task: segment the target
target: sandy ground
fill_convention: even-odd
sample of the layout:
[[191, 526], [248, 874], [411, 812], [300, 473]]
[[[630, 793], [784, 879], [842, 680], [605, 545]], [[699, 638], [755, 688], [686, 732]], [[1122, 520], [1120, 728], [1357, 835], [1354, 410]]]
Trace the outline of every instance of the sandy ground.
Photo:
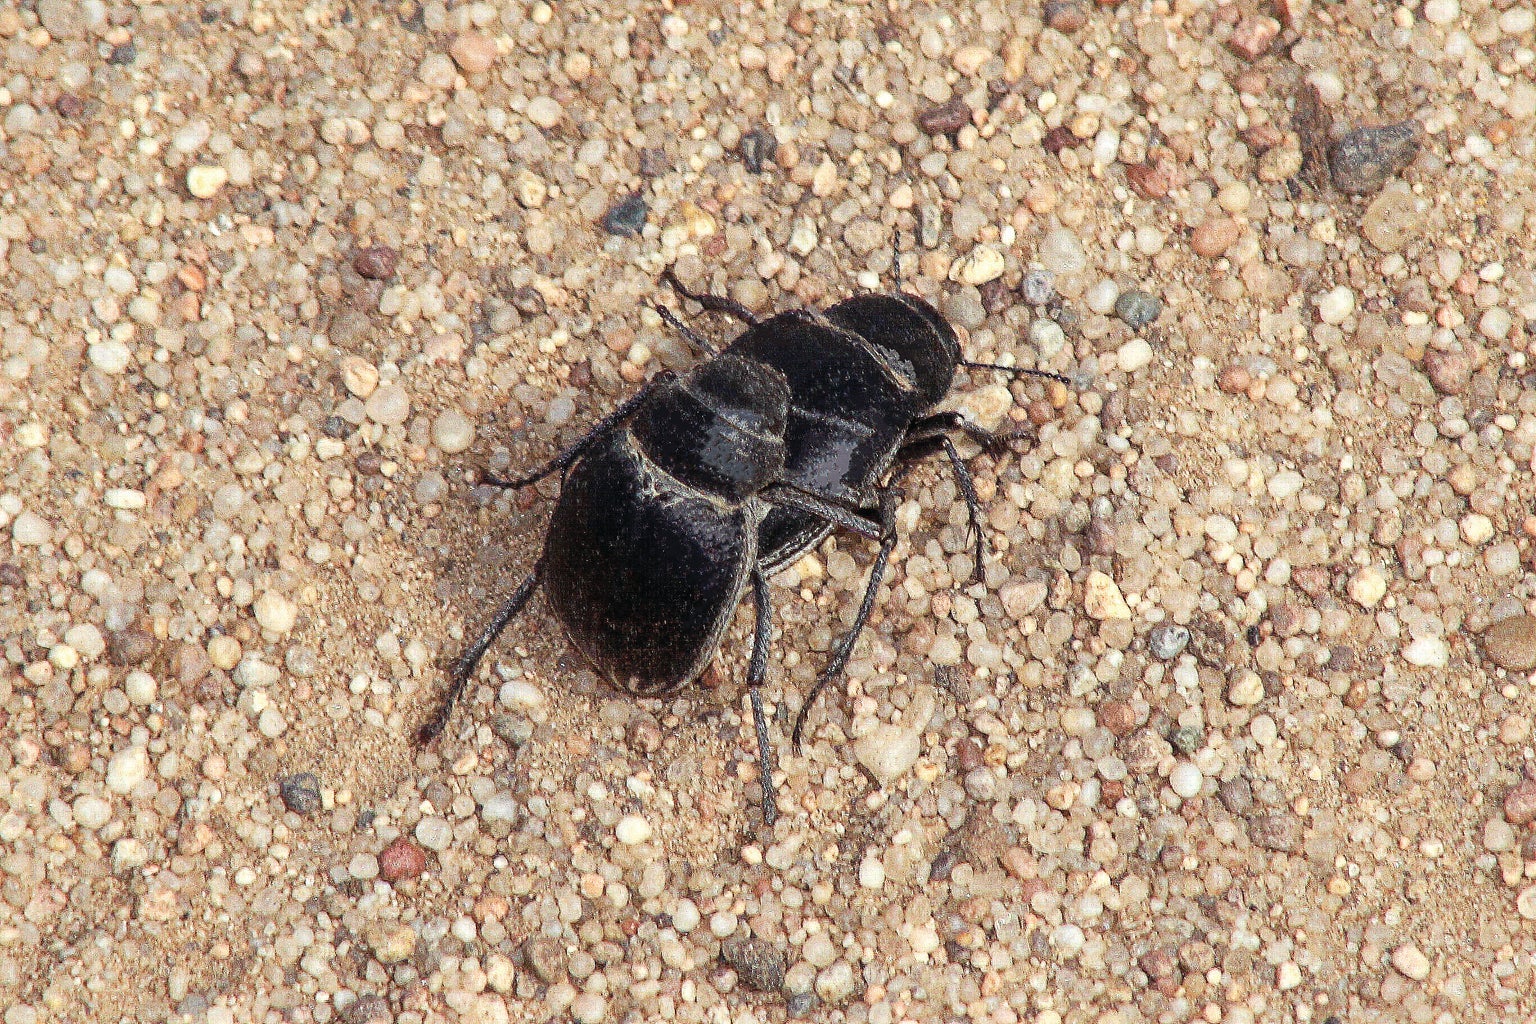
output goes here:
[[[1536, 1015], [1536, 788], [1530, 708], [1536, 663], [1536, 397], [1529, 358], [1536, 331], [1536, 13], [1530, 3], [976, 3], [630, 4], [0, 0], [0, 842], [0, 1021], [67, 1021], [838, 1020], [1038, 1022], [1521, 1021]], [[986, 512], [988, 563], [975, 585], [960, 492], [941, 462], [909, 478], [893, 566], [847, 676], [818, 703], [803, 752], [786, 735], [834, 639], [852, 620], [875, 547], [839, 536], [774, 581], [776, 636], [769, 675], [780, 819], [762, 829], [753, 737], [741, 690], [751, 618], [742, 608], [704, 685], [668, 702], [628, 700], [597, 681], [538, 600], [496, 646], [439, 744], [415, 747], [452, 659], [532, 564], [555, 485], [507, 495], [474, 481], [544, 460], [658, 370], [694, 360], [648, 306], [663, 301], [719, 339], [736, 327], [676, 299], [658, 281], [663, 268], [765, 313], [893, 287], [893, 245], [906, 287], [932, 299], [960, 329], [968, 356], [1064, 373], [1071, 386], [962, 372], [951, 405], [1033, 439], [971, 461]]]

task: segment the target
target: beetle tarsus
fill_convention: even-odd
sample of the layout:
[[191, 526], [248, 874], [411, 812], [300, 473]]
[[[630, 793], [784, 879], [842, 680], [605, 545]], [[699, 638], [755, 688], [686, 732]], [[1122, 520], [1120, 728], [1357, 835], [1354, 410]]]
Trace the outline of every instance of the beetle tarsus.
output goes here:
[[1016, 376], [1033, 376], [1058, 382], [1070, 387], [1071, 383], [1070, 378], [1057, 373], [1030, 368], [1008, 366], [997, 364], [966, 360], [961, 360], [960, 365], [967, 368], [992, 370], [1006, 373]]
[[471, 647], [467, 648], [455, 662], [450, 677], [450, 686], [433, 715], [418, 731], [418, 744], [425, 745], [436, 739], [446, 727], [456, 703], [474, 673], [479, 661], [509, 623], [526, 605], [542, 581], [542, 561], [524, 580]]

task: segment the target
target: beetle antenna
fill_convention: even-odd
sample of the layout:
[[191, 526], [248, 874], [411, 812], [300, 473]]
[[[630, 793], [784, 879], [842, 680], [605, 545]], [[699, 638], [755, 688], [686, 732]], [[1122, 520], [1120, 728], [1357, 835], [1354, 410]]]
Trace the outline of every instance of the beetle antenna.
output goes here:
[[684, 337], [699, 351], [706, 355], [712, 356], [718, 353], [718, 349], [714, 344], [696, 332], [679, 318], [670, 308], [657, 303], [652, 306], [665, 323]]
[[1006, 366], [1000, 364], [961, 360], [960, 365], [969, 368], [994, 370], [1018, 376], [1033, 376], [1053, 380], [1069, 386], [1071, 382], [1069, 378], [1061, 374], [1030, 368]]

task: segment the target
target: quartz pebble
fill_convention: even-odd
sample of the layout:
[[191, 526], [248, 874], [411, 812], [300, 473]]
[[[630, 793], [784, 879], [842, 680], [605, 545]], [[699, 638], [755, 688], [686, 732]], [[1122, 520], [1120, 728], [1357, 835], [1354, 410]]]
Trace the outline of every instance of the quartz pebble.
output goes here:
[[1413, 943], [1405, 943], [1392, 950], [1392, 965], [1406, 977], [1414, 981], [1422, 981], [1428, 978], [1431, 970], [1430, 962], [1423, 952]]
[[188, 170], [186, 177], [186, 184], [189, 193], [196, 198], [206, 200], [216, 197], [229, 180], [229, 170], [221, 165], [197, 165]]
[[634, 846], [648, 841], [653, 835], [652, 827], [643, 817], [636, 815], [628, 815], [620, 820], [615, 830], [616, 837], [620, 843], [626, 846]]
[[119, 794], [129, 794], [148, 776], [149, 764], [148, 753], [144, 746], [132, 745], [124, 748], [112, 756], [108, 763], [106, 773], [106, 785], [111, 792]]

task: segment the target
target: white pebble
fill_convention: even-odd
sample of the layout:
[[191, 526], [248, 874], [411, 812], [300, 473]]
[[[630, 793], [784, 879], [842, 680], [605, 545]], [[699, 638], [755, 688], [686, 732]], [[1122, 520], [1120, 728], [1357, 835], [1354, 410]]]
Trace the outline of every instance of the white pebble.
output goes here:
[[1469, 513], [1460, 520], [1459, 531], [1464, 541], [1470, 545], [1479, 546], [1491, 539], [1494, 534], [1494, 525], [1488, 516], [1478, 513]]
[[653, 828], [644, 817], [637, 815], [625, 815], [618, 823], [615, 830], [616, 837], [621, 844], [628, 846], [634, 846], [645, 842], [653, 836]]
[[888, 724], [881, 724], [855, 741], [855, 756], [884, 786], [905, 774], [914, 765], [921, 751], [921, 736], [915, 731]]
[[503, 684], [498, 693], [498, 699], [503, 706], [520, 711], [528, 711], [538, 707], [545, 702], [545, 696], [538, 687], [522, 679], [516, 679]]
[[1421, 667], [1445, 668], [1449, 661], [1449, 647], [1444, 639], [1437, 637], [1424, 637], [1411, 642], [1403, 649], [1403, 656], [1410, 664]]
[[728, 911], [718, 911], [711, 915], [709, 923], [710, 932], [718, 939], [724, 939], [735, 933], [739, 925], [738, 917]]
[[1414, 981], [1424, 981], [1429, 975], [1432, 966], [1426, 955], [1411, 943], [1403, 943], [1392, 952], [1392, 965], [1405, 976]]
[[145, 747], [136, 745], [125, 748], [112, 756], [108, 764], [106, 772], [106, 786], [112, 792], [118, 794], [128, 794], [147, 777], [149, 766], [148, 754]]
[[129, 701], [136, 706], [145, 707], [153, 703], [157, 695], [157, 681], [148, 673], [141, 670], [134, 670], [129, 672], [124, 682], [124, 690]]
[[229, 179], [229, 171], [225, 167], [217, 165], [196, 165], [187, 171], [186, 182], [188, 190], [194, 197], [201, 199], [210, 199], [217, 195]]
[[677, 931], [685, 933], [690, 932], [697, 927], [701, 920], [700, 913], [695, 903], [690, 899], [685, 898], [679, 901], [671, 916], [673, 926]]
[[21, 512], [12, 524], [12, 537], [16, 544], [24, 546], [36, 546], [48, 543], [51, 538], [51, 528], [42, 518], [31, 512]]
[[1170, 774], [1169, 779], [1170, 786], [1181, 799], [1191, 799], [1199, 795], [1204, 779], [1202, 772], [1193, 763], [1185, 762], [1177, 765]]
[[1380, 570], [1373, 566], [1367, 566], [1354, 575], [1347, 584], [1347, 591], [1350, 597], [1363, 607], [1374, 608], [1386, 595], [1387, 582]]
[[1341, 285], [1317, 297], [1315, 301], [1320, 318], [1326, 323], [1333, 325], [1341, 324], [1353, 313], [1356, 303], [1354, 292], [1347, 287]]
[[1432, 24], [1439, 26], [1450, 25], [1458, 19], [1460, 14], [1460, 7], [1459, 0], [1426, 0], [1423, 6], [1423, 17]]
[[261, 712], [258, 718], [258, 730], [265, 738], [274, 739], [286, 732], [287, 725], [282, 715], [275, 708], [269, 707]]
[[1090, 573], [1085, 586], [1084, 608], [1089, 617], [1100, 621], [1113, 619], [1128, 620], [1132, 618], [1131, 612], [1114, 580], [1105, 573], [1096, 570]]
[[1128, 374], [1137, 372], [1151, 363], [1153, 356], [1153, 351], [1150, 343], [1143, 338], [1136, 337], [1122, 345], [1117, 352], [1117, 360], [1121, 371]]
[[1536, 920], [1536, 884], [1523, 889], [1518, 895], [1516, 902], [1517, 911], [1522, 918], [1529, 920]]
[[449, 410], [440, 414], [434, 421], [432, 428], [432, 441], [439, 450], [446, 454], [456, 454], [467, 450], [475, 439], [475, 424], [466, 416], [456, 410]]
[[123, 373], [129, 364], [131, 357], [131, 351], [125, 343], [114, 340], [109, 340], [90, 345], [87, 351], [89, 360], [94, 367], [104, 373], [115, 375]]
[[77, 798], [71, 806], [74, 821], [82, 828], [93, 831], [100, 828], [110, 820], [112, 811], [110, 802], [98, 796], [86, 795]]
[[951, 268], [950, 279], [968, 285], [977, 286], [990, 282], [1002, 276], [1005, 268], [1005, 261], [1003, 255], [989, 246], [979, 245]]
[[146, 507], [146, 497], [143, 491], [130, 488], [110, 488], [104, 493], [104, 503], [114, 509], [131, 511], [140, 510]]
[[864, 858], [860, 865], [859, 872], [859, 881], [861, 886], [868, 889], [875, 890], [882, 888], [886, 875], [883, 863], [880, 859], [871, 855]]
[[563, 108], [556, 100], [547, 96], [539, 96], [529, 101], [527, 108], [527, 117], [537, 126], [544, 129], [552, 128], [559, 123], [563, 116]]
[[453, 837], [452, 828], [444, 818], [434, 815], [428, 815], [420, 819], [414, 830], [415, 839], [425, 848], [437, 852], [445, 850], [451, 843]]
[[74, 649], [85, 660], [90, 661], [100, 656], [105, 650], [105, 643], [98, 627], [91, 623], [83, 623], [70, 626], [64, 633], [63, 642]]
[[130, 836], [119, 839], [113, 845], [111, 855], [112, 870], [119, 873], [137, 869], [147, 863], [149, 852], [144, 843], [138, 839]]
[[298, 606], [281, 593], [274, 591], [266, 591], [254, 602], [254, 612], [258, 622], [263, 629], [275, 633], [281, 634], [289, 632], [294, 626], [298, 612]]

